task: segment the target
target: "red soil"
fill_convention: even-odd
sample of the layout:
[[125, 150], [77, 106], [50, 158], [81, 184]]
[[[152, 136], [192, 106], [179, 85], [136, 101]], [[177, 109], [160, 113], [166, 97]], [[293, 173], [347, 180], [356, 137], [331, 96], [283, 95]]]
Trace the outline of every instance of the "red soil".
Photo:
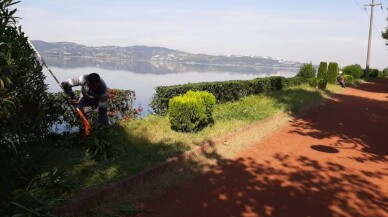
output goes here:
[[184, 186], [171, 190], [145, 206], [152, 212], [143, 216], [174, 217], [229, 217], [284, 216], [288, 217], [327, 216], [346, 216], [353, 217], [360, 216], [381, 217], [388, 216], [388, 143], [388, 80], [366, 83], [357, 88], [348, 88], [318, 108], [311, 111], [301, 117], [294, 118], [289, 125], [277, 131], [255, 146], [238, 154], [235, 159], [224, 159], [215, 153], [208, 157], [218, 159], [219, 164], [211, 171], [198, 177]]

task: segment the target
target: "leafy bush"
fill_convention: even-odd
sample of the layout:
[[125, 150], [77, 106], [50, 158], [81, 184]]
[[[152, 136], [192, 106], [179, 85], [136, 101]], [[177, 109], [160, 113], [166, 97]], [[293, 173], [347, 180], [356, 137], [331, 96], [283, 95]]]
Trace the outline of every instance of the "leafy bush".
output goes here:
[[332, 84], [336, 84], [336, 79], [339, 73], [339, 70], [338, 63], [334, 62], [330, 62], [328, 68], [327, 78], [326, 79], [328, 83]]
[[347, 74], [343, 75], [343, 77], [346, 83], [353, 84], [355, 81], [354, 77], [351, 75], [350, 75]]
[[191, 132], [199, 130], [206, 125], [207, 120], [206, 107], [204, 102], [202, 98], [195, 97], [186, 95], [177, 96], [169, 100], [169, 119], [171, 124], [171, 128], [176, 131], [187, 132]]
[[358, 64], [353, 64], [355, 65], [350, 65], [343, 68], [342, 70], [345, 75], [349, 75], [353, 76], [354, 79], [357, 79], [363, 76], [364, 74], [362, 67]]
[[317, 87], [318, 81], [318, 79], [314, 77], [315, 78], [311, 78], [308, 80], [309, 86], [310, 86], [314, 88]]
[[325, 90], [327, 85], [327, 81], [324, 79], [318, 79], [318, 88], [322, 90]]
[[303, 79], [298, 77], [296, 78], [287, 78], [276, 76], [272, 77], [258, 78], [252, 80], [212, 82], [191, 83], [187, 84], [170, 86], [162, 86], [156, 87], [156, 92], [152, 98], [150, 105], [153, 110], [156, 114], [163, 115], [167, 114], [169, 102], [169, 99], [184, 94], [189, 90], [196, 91], [206, 91], [213, 94], [216, 98], [216, 103], [221, 103], [238, 100], [248, 95], [264, 93], [282, 89], [286, 87], [294, 86], [303, 83]]
[[207, 122], [213, 122], [212, 114], [213, 114], [214, 107], [216, 103], [216, 99], [214, 95], [208, 92], [204, 91], [195, 91], [197, 92], [191, 91], [189, 91], [185, 94], [190, 97], [201, 98], [203, 101], [205, 105], [206, 109], [206, 114], [209, 121]]
[[305, 81], [300, 77], [294, 76], [296, 77], [285, 78], [285, 87], [290, 87], [299, 85], [305, 83]]
[[317, 78], [320, 79], [326, 79], [327, 75], [328, 67], [327, 62], [320, 62], [320, 64], [318, 70]]
[[297, 74], [297, 76], [302, 78], [306, 81], [307, 81], [311, 78], [315, 77], [316, 71], [312, 64], [310, 62], [309, 64], [305, 64], [302, 66]]
[[37, 143], [49, 133], [53, 118], [56, 114], [46, 114], [50, 109], [51, 103], [47, 91], [47, 87], [44, 81], [45, 77], [42, 71], [42, 67], [35, 56], [35, 52], [29, 45], [27, 37], [25, 36], [20, 27], [16, 27], [16, 19], [14, 15], [18, 9], [9, 9], [17, 3], [12, 0], [4, 0], [0, 2], [0, 172], [0, 195], [7, 195], [8, 191], [18, 184], [25, 182], [19, 177], [23, 177], [25, 173], [32, 170], [32, 165], [30, 161], [33, 159], [31, 152], [28, 148], [32, 143]]
[[384, 69], [383, 72], [383, 76], [386, 77], [388, 76], [388, 67]]
[[370, 68], [369, 71], [369, 77], [372, 77], [377, 78], [379, 74], [379, 70], [377, 69]]

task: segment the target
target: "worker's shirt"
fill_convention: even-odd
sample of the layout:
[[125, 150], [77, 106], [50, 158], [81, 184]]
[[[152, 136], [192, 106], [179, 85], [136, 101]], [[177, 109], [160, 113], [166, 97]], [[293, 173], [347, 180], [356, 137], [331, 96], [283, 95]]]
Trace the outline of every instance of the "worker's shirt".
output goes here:
[[82, 96], [85, 97], [93, 99], [97, 99], [99, 100], [98, 107], [102, 108], [106, 108], [108, 103], [108, 95], [107, 88], [106, 84], [103, 79], [100, 78], [100, 88], [96, 91], [91, 91], [89, 87], [89, 82], [87, 79], [87, 75], [83, 75], [77, 78], [73, 78], [66, 81], [69, 85], [71, 87], [78, 86], [82, 86], [81, 89]]

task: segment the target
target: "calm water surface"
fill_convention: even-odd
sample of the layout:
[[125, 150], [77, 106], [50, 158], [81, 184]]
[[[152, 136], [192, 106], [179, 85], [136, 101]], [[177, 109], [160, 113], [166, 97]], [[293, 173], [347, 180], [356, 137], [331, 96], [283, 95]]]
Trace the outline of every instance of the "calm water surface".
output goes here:
[[[99, 74], [105, 81], [109, 88], [122, 89], [128, 89], [136, 92], [136, 96], [135, 107], [141, 105], [143, 108], [142, 117], [151, 111], [149, 104], [151, 98], [155, 92], [155, 87], [161, 86], [201, 82], [236, 80], [246, 80], [259, 77], [276, 76], [293, 77], [297, 72], [298, 68], [262, 67], [233, 66], [219, 65], [198, 65], [174, 63], [133, 62], [120, 60], [102, 60], [92, 59], [74, 58], [44, 57], [45, 61], [60, 81], [86, 74], [94, 72]], [[49, 73], [45, 71], [47, 77], [46, 82], [49, 86], [49, 91], [54, 93], [61, 90]]]

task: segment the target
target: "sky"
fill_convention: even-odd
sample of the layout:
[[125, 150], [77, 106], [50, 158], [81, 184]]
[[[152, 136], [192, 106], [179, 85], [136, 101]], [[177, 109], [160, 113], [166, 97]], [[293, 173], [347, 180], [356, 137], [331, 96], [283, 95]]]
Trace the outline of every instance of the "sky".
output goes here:
[[[193, 53], [197, 53], [217, 55], [240, 55], [267, 56], [308, 63], [318, 64], [322, 61], [331, 62], [338, 62], [341, 67], [351, 64], [359, 64], [365, 68], [366, 61], [369, 25], [370, 6], [364, 11], [364, 4], [371, 4], [370, 0], [292, 0], [264, 1], [260, 0], [144, 0], [23, 0], [15, 6], [19, 9], [16, 16], [21, 17], [20, 23], [25, 33], [33, 40], [42, 40], [50, 42], [67, 41], [90, 46], [103, 46], [107, 45], [124, 46], [143, 45], [165, 47]], [[371, 67], [382, 69], [388, 66], [388, 48], [381, 37], [381, 33], [388, 24], [386, 20], [388, 0], [381, 0], [384, 10], [379, 6], [375, 6], [375, 12], [372, 39]], [[380, 4], [380, 0], [374, 1]]]

